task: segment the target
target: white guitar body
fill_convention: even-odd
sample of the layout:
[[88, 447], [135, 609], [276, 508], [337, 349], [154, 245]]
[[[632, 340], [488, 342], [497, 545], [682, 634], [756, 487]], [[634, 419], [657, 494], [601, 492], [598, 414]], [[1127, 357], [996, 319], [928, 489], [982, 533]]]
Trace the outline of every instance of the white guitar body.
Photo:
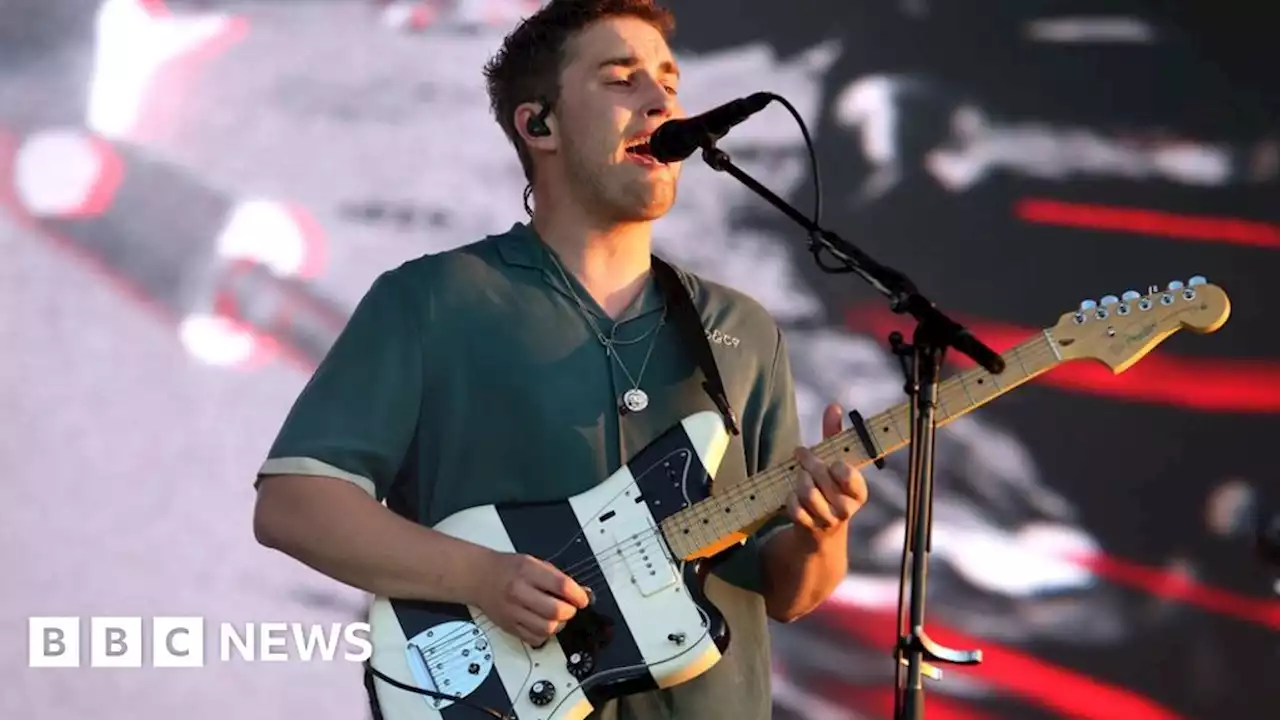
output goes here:
[[[434, 527], [443, 533], [503, 552], [520, 552], [552, 562], [592, 592], [592, 604], [537, 650], [493, 626], [475, 606], [376, 598], [370, 612], [372, 685], [383, 720], [466, 720], [482, 717], [477, 705], [518, 720], [575, 720], [586, 717], [596, 706], [612, 697], [677, 685], [699, 676], [718, 662], [729, 638], [722, 618], [702, 594], [699, 568], [674, 557], [657, 526], [662, 519], [704, 498], [730, 439], [718, 414], [707, 412], [687, 417], [597, 487], [561, 502], [513, 506], [479, 506], [456, 513]], [[457, 699], [434, 698], [396, 685], [426, 690]]]

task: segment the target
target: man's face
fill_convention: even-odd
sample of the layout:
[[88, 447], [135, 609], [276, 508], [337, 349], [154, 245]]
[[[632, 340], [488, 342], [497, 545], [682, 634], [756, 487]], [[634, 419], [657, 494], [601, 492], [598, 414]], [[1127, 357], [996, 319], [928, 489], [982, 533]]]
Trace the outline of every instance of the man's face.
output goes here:
[[574, 38], [567, 49], [567, 63], [562, 72], [560, 100], [557, 106], [561, 155], [573, 192], [587, 204], [589, 212], [609, 222], [652, 221], [664, 215], [674, 203], [680, 164], [660, 164], [643, 155], [627, 151], [666, 121], [681, 114], [676, 98], [679, 76], [671, 51], [658, 29], [637, 18], [613, 18], [594, 23]]

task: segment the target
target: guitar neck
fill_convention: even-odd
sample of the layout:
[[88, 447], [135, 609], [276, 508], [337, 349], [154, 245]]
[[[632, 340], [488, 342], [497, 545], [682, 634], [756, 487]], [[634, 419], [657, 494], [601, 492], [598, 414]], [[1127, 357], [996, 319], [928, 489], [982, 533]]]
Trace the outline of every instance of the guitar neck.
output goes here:
[[[662, 522], [662, 529], [674, 554], [687, 559], [711, 556], [744, 539], [748, 528], [757, 527], [784, 509], [800, 470], [798, 463], [792, 460], [759, 473], [722, 494], [714, 496], [672, 515]], [[938, 425], [944, 425], [1063, 363], [1051, 334], [1047, 330], [1002, 354], [1006, 364], [1005, 371], [996, 376], [980, 368], [972, 369], [938, 383], [936, 418]], [[868, 449], [855, 429], [846, 430], [823, 441], [810, 449], [825, 463], [842, 460], [856, 467], [864, 466], [910, 444], [911, 403], [903, 403], [864, 421], [873, 447]]]

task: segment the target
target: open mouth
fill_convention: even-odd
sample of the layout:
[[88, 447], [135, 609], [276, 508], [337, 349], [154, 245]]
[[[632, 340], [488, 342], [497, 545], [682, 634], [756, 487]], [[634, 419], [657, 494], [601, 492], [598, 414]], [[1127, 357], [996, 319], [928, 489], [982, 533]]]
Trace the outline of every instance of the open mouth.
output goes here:
[[648, 137], [643, 137], [632, 141], [625, 149], [628, 157], [639, 164], [656, 166], [661, 164], [651, 155]]

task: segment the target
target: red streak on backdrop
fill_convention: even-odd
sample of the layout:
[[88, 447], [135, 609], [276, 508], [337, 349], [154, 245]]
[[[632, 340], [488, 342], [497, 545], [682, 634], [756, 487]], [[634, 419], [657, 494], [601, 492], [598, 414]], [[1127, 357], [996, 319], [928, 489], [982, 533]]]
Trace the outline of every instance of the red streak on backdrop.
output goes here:
[[1269, 628], [1274, 631], [1280, 631], [1280, 599], [1248, 597], [1204, 585], [1184, 574], [1158, 568], [1153, 568], [1113, 557], [1098, 554], [1090, 557], [1076, 559], [1085, 567], [1099, 576], [1118, 584], [1142, 590], [1161, 598], [1179, 601], [1210, 611]]
[[1269, 249], [1280, 249], [1280, 224], [1228, 217], [1214, 217], [1179, 214], [1145, 209], [1067, 202], [1049, 199], [1027, 198], [1015, 204], [1015, 215], [1025, 222], [1093, 230], [1123, 232], [1156, 236], [1179, 240], [1217, 242]]

